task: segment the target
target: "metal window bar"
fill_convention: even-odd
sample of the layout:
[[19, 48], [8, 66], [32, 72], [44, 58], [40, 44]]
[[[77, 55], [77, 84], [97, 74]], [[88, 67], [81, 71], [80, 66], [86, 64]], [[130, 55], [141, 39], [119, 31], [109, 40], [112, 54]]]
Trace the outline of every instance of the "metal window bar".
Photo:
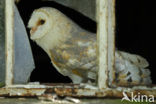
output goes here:
[[14, 10], [13, 12], [14, 8], [13, 10], [14, 6], [13, 8], [14, 4], [14, 0], [6, 0], [5, 3], [5, 20], [6, 18], [5, 24], [6, 28], [5, 26], [6, 38], [6, 79], [5, 83], [7, 87], [13, 84], [13, 70], [14, 60], [13, 62], [14, 58], [14, 34], [13, 30], [14, 22]]
[[115, 0], [96, 0], [96, 2], [97, 8], [96, 6], [97, 12], [97, 21], [98, 25], [97, 32], [98, 56], [98, 63], [99, 67], [98, 78], [98, 87], [101, 89], [106, 88], [108, 87], [109, 75], [113, 75], [114, 66], [115, 54], [115, 31], [114, 33], [115, 25]]
[[130, 88], [120, 87], [114, 88], [110, 88], [108, 82], [110, 76], [113, 76], [114, 72], [113, 73], [114, 64], [115, 56], [114, 58], [115, 50], [114, 42], [115, 16], [115, 0], [98, 0], [96, 1], [97, 7], [97, 19], [98, 23], [97, 36], [99, 48], [98, 47], [99, 63], [99, 70], [98, 75], [99, 73], [98, 82], [98, 88], [89, 88], [81, 87], [78, 85], [69, 84], [67, 85], [50, 84], [46, 85], [47, 84], [41, 85], [40, 84], [34, 85], [29, 85], [31, 84], [25, 85], [13, 85], [13, 63], [14, 65], [13, 58], [14, 60], [13, 51], [13, 45], [14, 47], [13, 40], [13, 35], [14, 37], [13, 30], [13, 21], [14, 23], [13, 15], [13, 11], [14, 1], [12, 0], [6, 0], [5, 2], [6, 6], [5, 10], [6, 16], [6, 22], [5, 20], [6, 26], [6, 77], [6, 87], [0, 88], [0, 96], [44, 96], [47, 94], [55, 93], [61, 96], [72, 96], [81, 97], [85, 96], [90, 97], [96, 96], [94, 97], [123, 97], [122, 93], [126, 91], [128, 96], [131, 96], [131, 92], [137, 93], [138, 91], [140, 94], [147, 95], [152, 95], [156, 97], [156, 87], [154, 86], [149, 86], [151, 87], [145, 86], [135, 86]]

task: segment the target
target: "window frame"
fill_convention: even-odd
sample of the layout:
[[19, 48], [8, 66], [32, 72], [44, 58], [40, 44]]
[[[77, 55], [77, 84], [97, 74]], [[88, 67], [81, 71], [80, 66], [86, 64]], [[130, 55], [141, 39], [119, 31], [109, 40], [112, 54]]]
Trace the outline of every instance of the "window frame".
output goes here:
[[[115, 63], [115, 0], [96, 0], [96, 17], [98, 25], [97, 28], [97, 43], [98, 49], [97, 47], [98, 61], [99, 68], [98, 75], [98, 84], [97, 88], [91, 87], [87, 87], [82, 85], [68, 84], [42, 84], [44, 85], [39, 84], [35, 84], [17, 85], [13, 84], [13, 80], [14, 50], [14, 28], [13, 30], [14, 24], [14, 0], [5, 0], [5, 25], [6, 47], [6, 76], [5, 83], [6, 87], [0, 88], [0, 96], [42, 96], [48, 94], [55, 93], [61, 96], [65, 96], [86, 97], [115, 97], [120, 98], [118, 97], [123, 97], [122, 93], [127, 92], [128, 94], [126, 95], [130, 96], [130, 92], [132, 92], [137, 93], [139, 90], [139, 93], [144, 95], [148, 95], [153, 94], [156, 98], [156, 86], [135, 86], [130, 88], [117, 86], [116, 88], [112, 88], [111, 86], [112, 84], [116, 85], [115, 81], [115, 67], [114, 69]], [[111, 76], [113, 80], [108, 79]]]

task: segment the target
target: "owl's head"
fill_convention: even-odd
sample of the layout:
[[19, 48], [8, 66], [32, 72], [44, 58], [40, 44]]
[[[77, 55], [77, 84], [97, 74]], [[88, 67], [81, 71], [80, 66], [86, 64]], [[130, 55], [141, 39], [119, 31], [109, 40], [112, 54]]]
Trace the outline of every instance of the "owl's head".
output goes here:
[[60, 44], [71, 36], [71, 31], [76, 31], [77, 28], [72, 21], [61, 12], [58, 10], [54, 8], [48, 7], [42, 7], [42, 8], [35, 10], [34, 11], [28, 23], [28, 28], [30, 28], [30, 38], [36, 42], [39, 45], [44, 48], [48, 46], [49, 47], [55, 47], [55, 46]]
[[32, 14], [32, 15], [28, 23], [28, 28], [30, 28], [30, 36], [31, 34], [30, 38], [33, 40], [36, 40], [41, 38], [45, 35], [50, 31], [51, 28], [52, 30], [53, 23], [55, 20], [52, 15], [52, 11], [54, 14], [56, 10], [51, 8], [45, 7], [43, 8], [42, 8], [35, 10], [34, 11]]

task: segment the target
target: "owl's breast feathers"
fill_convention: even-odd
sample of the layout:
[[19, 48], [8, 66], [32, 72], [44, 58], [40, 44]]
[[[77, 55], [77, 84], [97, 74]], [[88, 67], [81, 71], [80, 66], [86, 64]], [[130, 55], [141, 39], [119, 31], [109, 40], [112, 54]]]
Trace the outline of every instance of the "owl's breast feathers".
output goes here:
[[87, 33], [81, 32], [74, 35], [74, 34], [68, 39], [58, 47], [56, 47], [51, 50], [50, 49], [51, 54], [51, 58], [53, 65], [54, 63], [56, 67], [57, 66], [59, 72], [66, 76], [68, 76], [72, 78], [72, 75], [77, 75], [75, 76], [80, 77], [83, 79], [80, 81], [84, 82], [88, 82], [89, 80], [94, 82], [96, 78], [96, 43], [95, 36], [86, 34]]

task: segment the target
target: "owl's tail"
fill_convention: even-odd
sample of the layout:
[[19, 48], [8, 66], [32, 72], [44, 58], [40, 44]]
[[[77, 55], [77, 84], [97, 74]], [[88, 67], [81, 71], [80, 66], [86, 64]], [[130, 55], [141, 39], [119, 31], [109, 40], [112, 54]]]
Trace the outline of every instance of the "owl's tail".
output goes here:
[[116, 57], [116, 65], [115, 63], [116, 71], [116, 78], [117, 76], [116, 80], [118, 84], [119, 83], [121, 85], [148, 85], [152, 83], [150, 75], [150, 70], [146, 68], [149, 66], [149, 65], [147, 61], [142, 57], [141, 56], [128, 53], [120, 51], [116, 51], [115, 55]]

